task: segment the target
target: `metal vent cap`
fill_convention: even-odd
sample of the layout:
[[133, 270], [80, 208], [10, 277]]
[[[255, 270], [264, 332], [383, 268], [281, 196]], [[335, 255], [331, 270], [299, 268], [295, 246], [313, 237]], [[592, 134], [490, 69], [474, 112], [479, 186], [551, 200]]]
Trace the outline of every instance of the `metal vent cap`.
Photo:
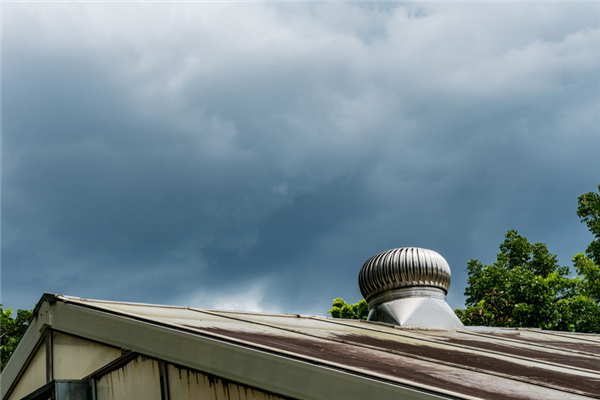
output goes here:
[[450, 286], [451, 278], [450, 267], [444, 258], [438, 253], [432, 250], [413, 247], [403, 247], [382, 252], [366, 261], [359, 274], [359, 286], [362, 294], [368, 303], [372, 299], [387, 292], [402, 288], [415, 287], [425, 287], [441, 289], [446, 295]]

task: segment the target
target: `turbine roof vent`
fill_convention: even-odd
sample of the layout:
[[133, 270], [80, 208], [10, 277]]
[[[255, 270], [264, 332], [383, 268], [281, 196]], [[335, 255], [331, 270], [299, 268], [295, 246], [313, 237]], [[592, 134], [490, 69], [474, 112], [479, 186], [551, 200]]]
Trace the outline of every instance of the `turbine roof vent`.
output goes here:
[[436, 328], [457, 328], [463, 326], [447, 303], [445, 298], [450, 286], [451, 276], [450, 267], [446, 261], [439, 253], [427, 249], [412, 247], [405, 247], [385, 251], [367, 260], [360, 271], [359, 278], [359, 286], [362, 294], [369, 304], [370, 310], [368, 320], [392, 323], [397, 325]]
[[450, 286], [451, 276], [450, 268], [447, 262], [439, 253], [427, 249], [412, 247], [405, 247], [385, 251], [369, 259], [362, 268], [359, 275], [359, 285], [362, 295], [367, 301], [383, 292], [403, 287], [424, 286], [438, 288], [447, 293]]

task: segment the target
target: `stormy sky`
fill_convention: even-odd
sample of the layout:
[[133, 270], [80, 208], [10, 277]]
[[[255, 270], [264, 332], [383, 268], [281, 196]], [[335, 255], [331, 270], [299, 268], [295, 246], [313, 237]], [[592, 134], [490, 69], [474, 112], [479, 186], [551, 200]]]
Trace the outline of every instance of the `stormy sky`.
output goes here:
[[545, 242], [563, 265], [570, 265], [572, 256], [586, 249], [592, 237], [576, 215], [577, 195], [595, 190], [600, 182], [600, 5], [592, 3], [362, 3], [280, 2], [84, 3], [2, 2], [2, 82], [1, 301], [5, 307], [31, 308], [44, 291], [100, 299], [244, 310], [325, 315], [335, 296], [354, 302], [362, 299], [357, 284], [358, 271], [369, 257], [394, 247], [415, 246], [436, 250], [448, 260], [454, 274], [448, 300], [452, 307], [463, 306], [467, 261], [474, 257], [491, 264], [506, 231], [514, 228], [533, 242]]

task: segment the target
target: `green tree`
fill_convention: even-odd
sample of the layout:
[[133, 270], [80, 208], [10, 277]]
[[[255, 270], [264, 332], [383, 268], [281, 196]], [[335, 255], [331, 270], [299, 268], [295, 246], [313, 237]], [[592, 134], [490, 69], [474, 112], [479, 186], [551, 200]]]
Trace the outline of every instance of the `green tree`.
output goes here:
[[586, 249], [586, 254], [578, 253], [572, 260], [577, 276], [569, 277], [569, 268], [559, 266], [555, 255], [551, 254], [544, 243], [531, 244], [516, 231], [508, 231], [505, 236], [505, 240], [500, 246], [500, 251], [494, 264], [485, 266], [477, 260], [470, 260], [467, 265], [468, 279], [468, 286], [465, 291], [467, 309], [455, 311], [465, 325], [505, 326], [509, 327], [524, 326], [558, 330], [600, 333], [600, 194], [592, 192], [579, 195], [577, 214], [595, 238]]
[[600, 304], [600, 266], [591, 259], [587, 257], [582, 253], [578, 253], [572, 260], [578, 275], [583, 278], [581, 285], [581, 293], [596, 302]]
[[332, 304], [332, 308], [328, 311], [332, 317], [336, 318], [351, 319], [359, 319], [366, 320], [368, 315], [369, 310], [368, 303], [364, 299], [357, 303], [351, 304], [347, 304], [343, 299], [339, 298], [335, 298]]
[[17, 346], [22, 336], [25, 332], [33, 315], [33, 310], [17, 310], [17, 315], [13, 318], [12, 308], [4, 310], [0, 304], [1, 321], [0, 352], [1, 361], [0, 370], [3, 370], [10, 357]]
[[[592, 192], [583, 194], [578, 197], [578, 205], [577, 214], [583, 223], [585, 223], [595, 239], [591, 242], [586, 251], [587, 256], [591, 258], [596, 265], [600, 265], [600, 194]], [[597, 186], [600, 193], [600, 185]]]
[[590, 259], [581, 254], [576, 255], [572, 261], [579, 276], [569, 277], [569, 268], [558, 264], [557, 257], [549, 252], [546, 245], [542, 243], [532, 244], [516, 231], [512, 230], [506, 233], [495, 263], [491, 265], [484, 265], [477, 260], [470, 260], [467, 265], [468, 285], [465, 291], [467, 309], [454, 310], [465, 325], [476, 325], [506, 327], [530, 327], [566, 331], [591, 332], [600, 332], [600, 282], [600, 268]]

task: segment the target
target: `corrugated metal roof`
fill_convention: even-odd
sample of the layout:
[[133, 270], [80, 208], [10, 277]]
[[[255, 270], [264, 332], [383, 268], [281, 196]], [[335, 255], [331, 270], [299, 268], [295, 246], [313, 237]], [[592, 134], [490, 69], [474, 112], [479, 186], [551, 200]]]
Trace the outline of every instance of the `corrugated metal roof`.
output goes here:
[[461, 398], [513, 399], [555, 399], [600, 398], [600, 337], [596, 335], [542, 331], [534, 329], [508, 329], [468, 328], [456, 330], [410, 329], [378, 323], [295, 315], [274, 315], [219, 311], [190, 308], [89, 300], [65, 296], [57, 296], [57, 300], [73, 305], [77, 305], [180, 330], [197, 335], [206, 336], [316, 364], [370, 376], [397, 383]]

